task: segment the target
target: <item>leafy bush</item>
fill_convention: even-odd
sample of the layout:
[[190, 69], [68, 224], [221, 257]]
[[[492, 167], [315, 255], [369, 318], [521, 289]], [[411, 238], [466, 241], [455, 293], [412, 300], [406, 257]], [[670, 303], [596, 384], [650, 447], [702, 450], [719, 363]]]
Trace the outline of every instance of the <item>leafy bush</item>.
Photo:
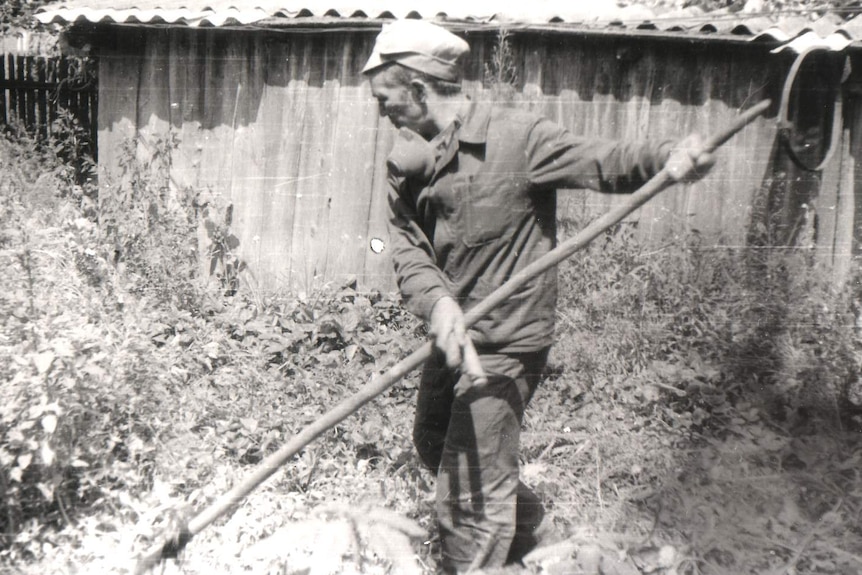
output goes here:
[[[92, 200], [95, 193], [96, 165], [94, 157], [95, 145], [91, 138], [90, 132], [72, 112], [65, 108], [61, 107], [57, 110], [57, 115], [50, 128], [46, 143], [52, 154], [67, 173], [65, 178], [72, 183], [71, 191], [78, 200], [85, 191]], [[83, 206], [91, 210], [91, 206]]]

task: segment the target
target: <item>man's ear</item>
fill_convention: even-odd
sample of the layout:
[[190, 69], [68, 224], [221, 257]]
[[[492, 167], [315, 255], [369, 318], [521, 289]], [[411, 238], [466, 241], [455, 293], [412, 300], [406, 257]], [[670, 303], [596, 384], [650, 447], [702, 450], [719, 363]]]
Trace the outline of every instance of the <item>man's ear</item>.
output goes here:
[[428, 91], [428, 87], [426, 83], [422, 80], [417, 78], [412, 80], [410, 84], [417, 102], [421, 103], [425, 103], [427, 98]]

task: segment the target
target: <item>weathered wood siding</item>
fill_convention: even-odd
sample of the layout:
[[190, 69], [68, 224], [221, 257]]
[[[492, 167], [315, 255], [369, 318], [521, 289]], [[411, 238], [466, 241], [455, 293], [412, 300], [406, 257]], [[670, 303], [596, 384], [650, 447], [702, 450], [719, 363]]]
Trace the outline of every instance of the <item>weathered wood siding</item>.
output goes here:
[[[376, 254], [369, 247], [370, 238], [388, 239], [385, 224], [385, 157], [392, 142], [393, 128], [378, 118], [377, 106], [359, 72], [372, 48], [375, 31], [286, 32], [126, 28], [102, 48], [100, 59], [100, 162], [104, 175], [115, 169], [120, 141], [137, 134], [143, 150], [156, 135], [175, 129], [181, 142], [172, 162], [175, 185], [206, 189], [234, 205], [233, 229], [240, 242], [237, 249], [261, 289], [308, 289], [321, 283], [356, 276], [363, 287], [393, 288], [388, 252]], [[726, 124], [740, 110], [766, 97], [773, 97], [783, 72], [765, 48], [754, 45], [720, 45], [524, 33], [511, 37], [519, 72], [518, 92], [512, 105], [527, 106], [561, 122], [575, 133], [614, 138], [676, 138], [693, 131], [708, 134]], [[710, 239], [744, 243], [753, 202], [770, 173], [775, 137], [774, 119], [760, 119], [720, 150], [717, 168], [702, 182], [668, 191], [633, 216], [643, 237], [657, 242], [696, 229]], [[580, 221], [601, 213], [625, 198], [577, 191], [560, 193], [560, 218]], [[496, 36], [487, 33], [469, 35], [473, 48], [465, 89], [479, 99], [493, 95], [482, 79]]]

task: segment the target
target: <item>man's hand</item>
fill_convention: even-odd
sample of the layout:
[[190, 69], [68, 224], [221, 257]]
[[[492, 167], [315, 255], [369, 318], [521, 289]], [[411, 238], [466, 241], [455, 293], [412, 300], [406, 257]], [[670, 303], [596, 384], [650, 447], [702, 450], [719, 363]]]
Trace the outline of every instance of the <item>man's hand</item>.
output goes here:
[[445, 354], [447, 366], [453, 369], [460, 368], [463, 373], [469, 376], [473, 383], [477, 385], [486, 383], [487, 378], [482, 367], [476, 350], [471, 340], [467, 334], [462, 309], [452, 297], [443, 297], [436, 302], [431, 311], [430, 326], [430, 331], [433, 338], [435, 347]]
[[676, 182], [691, 182], [696, 181], [706, 175], [715, 163], [714, 155], [703, 151], [702, 139], [695, 133], [678, 142], [674, 147], [664, 167], [669, 176]]

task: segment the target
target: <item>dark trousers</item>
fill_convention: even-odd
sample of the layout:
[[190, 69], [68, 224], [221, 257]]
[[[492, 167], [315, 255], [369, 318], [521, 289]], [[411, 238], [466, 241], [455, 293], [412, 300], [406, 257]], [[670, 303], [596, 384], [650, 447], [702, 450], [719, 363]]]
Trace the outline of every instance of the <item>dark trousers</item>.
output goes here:
[[531, 548], [531, 534], [540, 522], [543, 514], [539, 500], [519, 479], [519, 436], [524, 411], [540, 380], [547, 360], [548, 350], [524, 354], [480, 354], [482, 365], [488, 376], [488, 384], [472, 388], [466, 377], [447, 368], [442, 355], [436, 355], [425, 365], [419, 389], [413, 439], [423, 463], [437, 474], [437, 509], [444, 569], [448, 573], [461, 573], [473, 569], [496, 567], [521, 558]]

